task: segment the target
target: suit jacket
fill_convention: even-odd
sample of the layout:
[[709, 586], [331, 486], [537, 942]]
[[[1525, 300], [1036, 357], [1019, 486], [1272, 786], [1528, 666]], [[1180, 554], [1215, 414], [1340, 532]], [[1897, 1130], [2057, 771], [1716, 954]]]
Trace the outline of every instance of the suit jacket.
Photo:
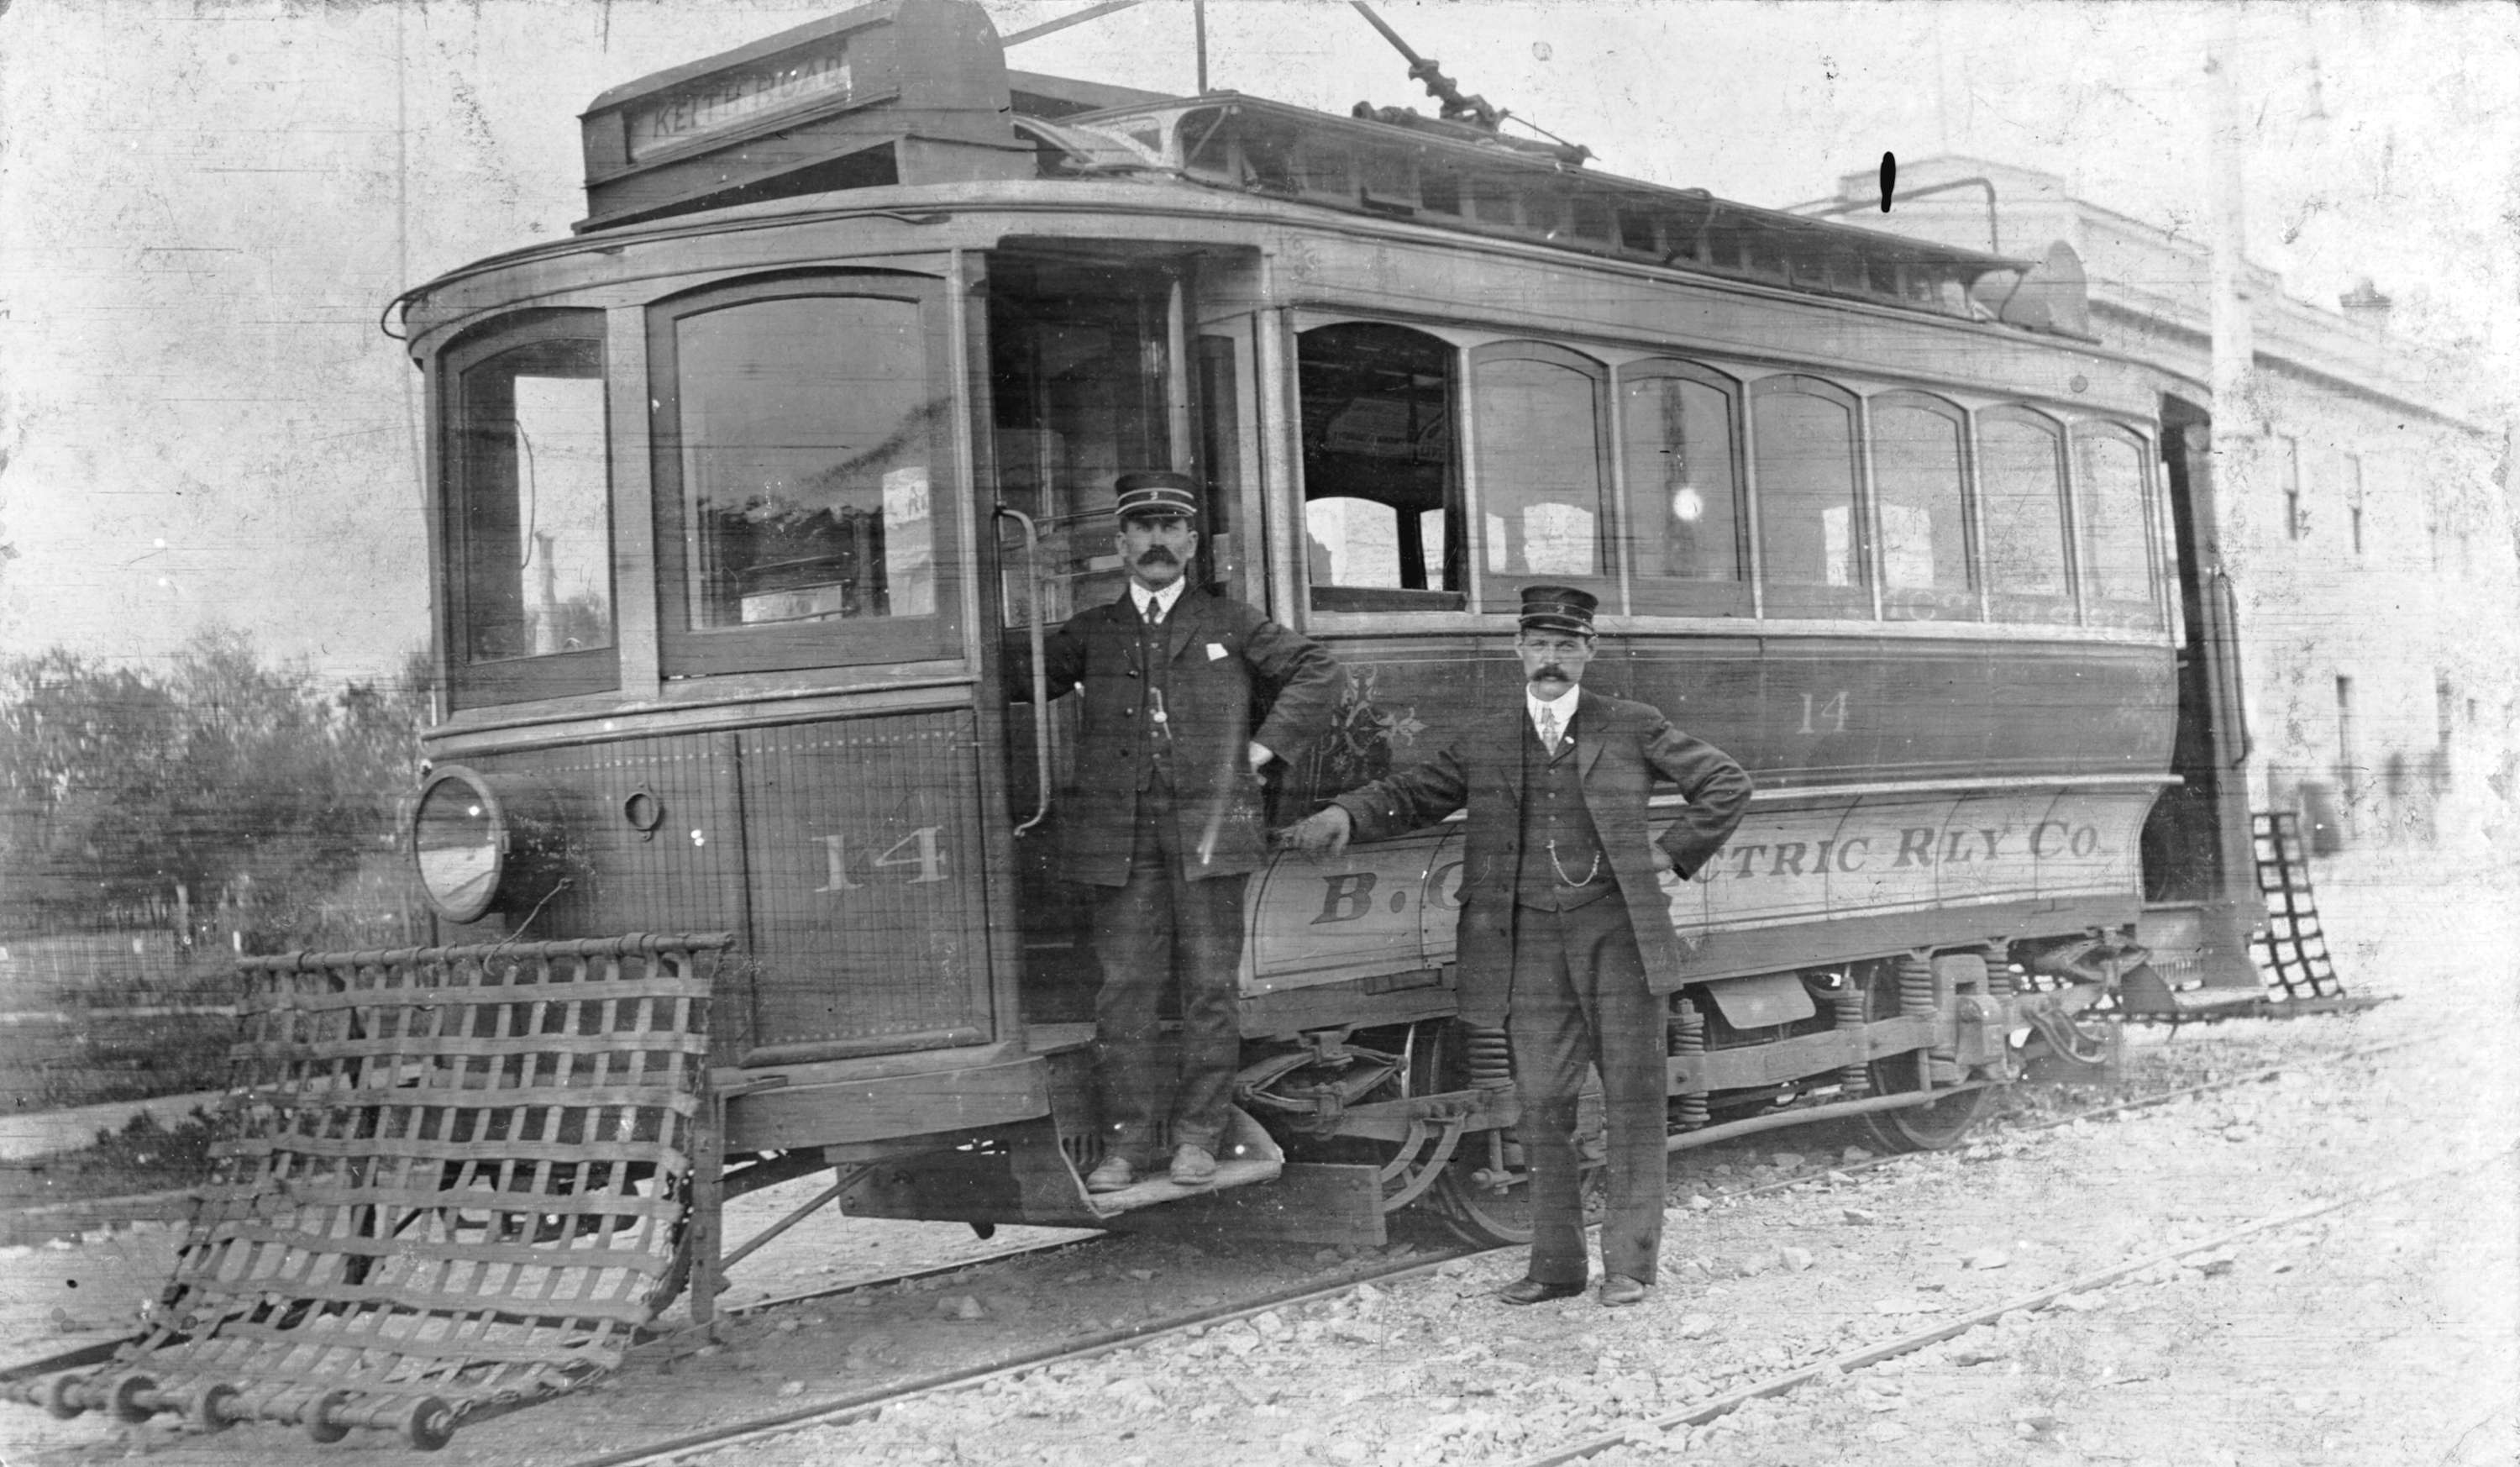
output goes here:
[[[1248, 605], [1187, 586], [1159, 629], [1164, 639], [1176, 813], [1189, 879], [1245, 874], [1263, 864], [1267, 851], [1261, 779], [1249, 769], [1245, 746], [1255, 739], [1282, 757], [1292, 757], [1326, 733], [1344, 685], [1344, 671], [1328, 651]], [[1145, 676], [1132, 676], [1141, 621], [1126, 591], [1112, 602], [1084, 610], [1044, 640], [1048, 694], [1054, 699], [1076, 687], [1083, 690], [1083, 728], [1073, 781], [1057, 807], [1062, 878], [1113, 888], [1126, 883], [1135, 840], [1136, 767], [1129, 756], [1148, 712]], [[1009, 695], [1019, 702], [1030, 699], [1028, 648], [1007, 659]], [[1259, 717], [1258, 695], [1263, 681], [1278, 690], [1264, 719]]]
[[[1570, 724], [1586, 805], [1615, 876], [1652, 990], [1667, 993], [1683, 985], [1682, 954], [1648, 849], [1647, 802], [1655, 777], [1676, 784], [1687, 802], [1657, 841], [1686, 879], [1716, 853], [1743, 816], [1753, 785], [1743, 769], [1725, 753], [1677, 729], [1652, 707], [1582, 690]], [[1509, 991], [1523, 791], [1523, 699], [1508, 709], [1483, 714], [1431, 758], [1334, 800], [1351, 815], [1356, 839], [1376, 841], [1432, 823], [1466, 805], [1468, 816], [1457, 952], [1458, 999], [1466, 1021], [1490, 1028], [1504, 1023]]]

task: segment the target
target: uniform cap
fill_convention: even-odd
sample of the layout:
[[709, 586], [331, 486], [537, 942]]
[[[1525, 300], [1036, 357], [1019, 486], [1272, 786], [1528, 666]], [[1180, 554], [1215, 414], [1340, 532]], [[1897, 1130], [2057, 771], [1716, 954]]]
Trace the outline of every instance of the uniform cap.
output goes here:
[[1169, 471], [1134, 471], [1118, 475], [1114, 481], [1116, 496], [1114, 515], [1123, 522], [1133, 516], [1177, 516], [1193, 519], [1198, 515], [1194, 481], [1187, 475]]
[[1562, 585], [1540, 584], [1521, 587], [1520, 626], [1525, 629], [1546, 629], [1589, 634], [1594, 631], [1594, 615], [1598, 598], [1581, 589]]

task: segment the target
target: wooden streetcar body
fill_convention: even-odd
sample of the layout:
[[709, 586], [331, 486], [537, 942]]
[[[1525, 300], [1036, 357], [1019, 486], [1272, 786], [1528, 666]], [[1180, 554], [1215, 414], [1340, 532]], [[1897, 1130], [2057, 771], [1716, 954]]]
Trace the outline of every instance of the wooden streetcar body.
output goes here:
[[[2073, 1019], [2135, 969], [2255, 993], [2228, 596], [2219, 594], [2198, 387], [2077, 335], [2079, 297], [2037, 268], [1623, 182], [1432, 127], [1326, 117], [1228, 94], [1173, 100], [1011, 73], [970, 6], [897, 0], [608, 93], [588, 114], [591, 218], [578, 236], [454, 271], [402, 302], [432, 411], [430, 546], [449, 715], [426, 737], [434, 781], [455, 767], [512, 816], [485, 909], [445, 923], [449, 941], [538, 941], [632, 931], [735, 933], [712, 1008], [713, 1174], [699, 1198], [837, 1167], [846, 1207], [870, 1215], [1379, 1239], [1386, 1211], [1424, 1198], [1472, 1236], [1510, 1236], [1514, 1108], [1494, 1046], [1452, 1021], [1455, 824], [1318, 862], [1286, 853], [1250, 878], [1242, 1099], [1289, 1159], [1274, 1183], [1114, 1213], [1077, 1183], [1093, 1160], [1088, 937], [1047, 852], [1074, 718], [1009, 699], [1028, 635], [1121, 587], [1106, 542], [1111, 473], [1175, 466], [1208, 487], [1201, 576], [1328, 645], [1351, 677], [1334, 733], [1271, 773], [1277, 824], [1408, 760], [1519, 685], [1508, 651], [1517, 579], [1575, 579], [1603, 597], [1595, 687], [1649, 703], [1745, 764], [1761, 792], [1731, 847], [1666, 897], [1692, 966], [1671, 1019], [1674, 1146], [1835, 1113], [1887, 1119], [1893, 1144], [1938, 1144], [2040, 1049], [2094, 1058]], [[573, 521], [538, 527], [559, 460], [526, 430], [529, 408], [593, 435]], [[1593, 453], [1564, 485], [1529, 489], [1533, 423]], [[902, 80], [922, 60], [980, 69], [940, 93]], [[1665, 525], [1651, 471], [1693, 455]], [[716, 1280], [712, 1215], [698, 1225], [701, 1312]], [[2008, 569], [2026, 524], [2048, 581]], [[781, 436], [871, 405], [801, 450]], [[560, 598], [552, 562], [576, 554], [582, 591]]]

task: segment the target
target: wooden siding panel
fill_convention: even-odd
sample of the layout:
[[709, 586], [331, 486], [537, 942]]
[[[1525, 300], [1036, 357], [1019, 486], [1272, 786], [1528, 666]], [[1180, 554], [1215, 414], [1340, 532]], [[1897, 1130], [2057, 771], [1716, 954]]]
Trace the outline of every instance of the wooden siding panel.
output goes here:
[[986, 1038], [990, 1019], [975, 727], [968, 709], [747, 729], [742, 737], [746, 859], [753, 879], [752, 956], [760, 970], [751, 994], [751, 1056], [799, 1060], [816, 1052], [932, 1047]]

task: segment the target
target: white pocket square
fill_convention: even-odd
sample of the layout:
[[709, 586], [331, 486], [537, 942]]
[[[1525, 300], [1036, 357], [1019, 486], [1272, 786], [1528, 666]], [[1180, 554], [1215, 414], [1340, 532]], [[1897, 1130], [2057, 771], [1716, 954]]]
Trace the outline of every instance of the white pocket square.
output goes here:
[[1222, 659], [1227, 656], [1227, 650], [1222, 644], [1210, 643], [1205, 646], [1207, 659], [1211, 661]]

